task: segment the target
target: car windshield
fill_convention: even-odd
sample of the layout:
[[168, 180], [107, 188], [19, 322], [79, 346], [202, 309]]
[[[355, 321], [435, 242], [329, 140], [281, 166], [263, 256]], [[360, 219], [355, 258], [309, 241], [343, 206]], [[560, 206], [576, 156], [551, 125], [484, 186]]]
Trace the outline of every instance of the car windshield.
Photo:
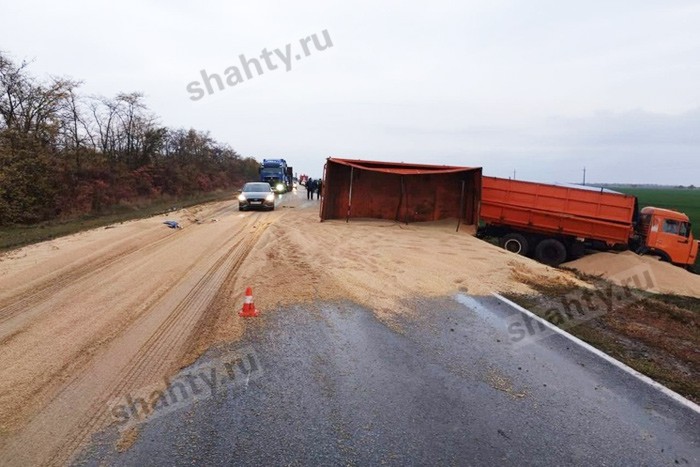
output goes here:
[[266, 192], [271, 191], [270, 185], [266, 183], [247, 183], [243, 188], [242, 192]]

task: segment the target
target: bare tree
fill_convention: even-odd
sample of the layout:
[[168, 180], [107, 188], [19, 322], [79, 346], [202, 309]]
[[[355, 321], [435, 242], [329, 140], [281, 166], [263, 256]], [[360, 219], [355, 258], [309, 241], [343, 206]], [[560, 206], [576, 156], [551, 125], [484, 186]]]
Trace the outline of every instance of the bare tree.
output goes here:
[[29, 73], [27, 61], [18, 62], [0, 51], [0, 224], [19, 222], [34, 222], [66, 214], [83, 213], [139, 196], [153, 197], [163, 193], [179, 196], [219, 188], [227, 188], [255, 175], [258, 163], [250, 158], [242, 159], [233, 149], [214, 140], [209, 133], [190, 129], [172, 129], [162, 126], [145, 104], [144, 95], [137, 92], [117, 94], [113, 97], [84, 97], [79, 93], [81, 83], [72, 79], [56, 77], [36, 78]]
[[41, 83], [27, 73], [28, 62], [24, 61], [17, 65], [0, 52], [0, 112], [5, 128], [25, 136], [29, 135], [46, 145], [54, 143], [58, 131], [63, 123], [61, 111], [64, 102], [72, 91], [80, 83], [64, 78], [52, 77], [45, 83]]
[[98, 150], [112, 163], [116, 162], [117, 158], [118, 142], [119, 137], [116, 125], [120, 108], [119, 103], [111, 99], [100, 97], [93, 97], [89, 107], [93, 117], [98, 139]]

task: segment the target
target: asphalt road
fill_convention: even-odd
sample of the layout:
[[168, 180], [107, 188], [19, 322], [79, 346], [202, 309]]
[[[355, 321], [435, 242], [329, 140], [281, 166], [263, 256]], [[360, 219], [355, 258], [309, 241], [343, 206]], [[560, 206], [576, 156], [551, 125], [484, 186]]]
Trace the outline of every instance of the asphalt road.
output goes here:
[[[99, 435], [77, 460], [77, 464], [98, 465], [370, 465], [700, 465], [700, 415], [556, 334], [524, 346], [514, 346], [505, 328], [515, 311], [491, 297], [459, 297], [406, 302], [406, 316], [387, 327], [368, 311], [349, 303], [322, 303], [310, 308], [292, 307], [267, 313], [250, 321], [245, 337], [235, 348], [254, 349], [254, 365], [246, 368], [255, 376], [174, 412], [143, 423], [133, 445], [119, 453], [114, 447], [120, 433], [115, 428]], [[229, 350], [220, 349], [202, 357], [203, 366]]]

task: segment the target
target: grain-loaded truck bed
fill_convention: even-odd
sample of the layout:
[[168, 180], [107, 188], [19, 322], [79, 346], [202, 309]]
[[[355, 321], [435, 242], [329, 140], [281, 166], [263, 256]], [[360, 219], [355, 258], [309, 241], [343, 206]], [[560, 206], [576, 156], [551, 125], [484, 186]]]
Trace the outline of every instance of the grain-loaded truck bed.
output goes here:
[[510, 226], [544, 234], [567, 235], [606, 242], [611, 245], [616, 244], [627, 244], [634, 231], [634, 224], [637, 214], [637, 202], [636, 197], [598, 189], [577, 188], [498, 178], [484, 176], [482, 182], [481, 220], [489, 224]]
[[600, 189], [545, 184], [484, 176], [482, 180], [482, 196], [480, 210], [480, 218], [484, 226], [479, 230], [482, 235], [499, 237], [502, 246], [512, 251], [523, 254], [533, 253], [539, 261], [555, 265], [583, 253], [584, 245], [594, 243], [604, 247], [627, 247], [634, 235], [638, 212], [636, 197]]
[[480, 227], [476, 235], [483, 237], [497, 237], [501, 246], [511, 252], [532, 256], [543, 264], [556, 265], [583, 255], [586, 249], [630, 248], [640, 254], [650, 254], [681, 267], [692, 269], [697, 257], [700, 243], [693, 238], [689, 216], [681, 212], [653, 207], [638, 208], [637, 199], [633, 196], [599, 188], [581, 186], [555, 185], [482, 176], [482, 187], [480, 213]]

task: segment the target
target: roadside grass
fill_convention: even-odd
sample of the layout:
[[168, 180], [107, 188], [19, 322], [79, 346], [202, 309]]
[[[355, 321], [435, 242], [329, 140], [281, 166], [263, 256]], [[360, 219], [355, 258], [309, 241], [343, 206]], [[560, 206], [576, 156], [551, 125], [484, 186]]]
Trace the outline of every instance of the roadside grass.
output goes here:
[[[700, 404], [700, 340], [700, 299], [671, 295], [656, 295], [639, 291], [641, 299], [624, 303], [610, 311], [591, 319], [566, 328], [566, 331], [693, 401]], [[548, 319], [546, 311], [562, 303], [565, 297], [580, 296], [584, 289], [574, 284], [552, 284], [536, 278], [517, 277], [539, 293], [530, 295], [514, 294], [503, 294], [509, 299], [555, 324], [552, 319]], [[597, 290], [622, 290], [620, 287], [600, 278], [580, 275], [581, 279], [591, 282]]]
[[87, 230], [136, 219], [145, 218], [168, 212], [175, 208], [179, 209], [210, 202], [234, 199], [234, 190], [213, 192], [179, 199], [175, 198], [162, 199], [124, 206], [116, 206], [98, 215], [89, 215], [58, 221], [53, 221], [30, 225], [16, 225], [0, 227], [0, 251], [4, 251], [35, 243], [53, 239]]

